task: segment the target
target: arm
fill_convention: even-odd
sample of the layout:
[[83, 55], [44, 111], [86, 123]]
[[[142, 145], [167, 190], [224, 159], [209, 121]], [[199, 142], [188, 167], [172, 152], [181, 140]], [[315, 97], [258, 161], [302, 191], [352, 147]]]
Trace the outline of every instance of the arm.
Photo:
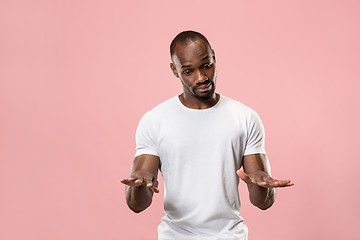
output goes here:
[[122, 179], [121, 182], [127, 185], [126, 188], [126, 200], [128, 205], [130, 209], [137, 213], [141, 212], [151, 205], [153, 194], [154, 192], [158, 193], [159, 191], [157, 187], [158, 185], [157, 177], [160, 164], [159, 157], [154, 155], [144, 154], [136, 157], [132, 165], [130, 177], [126, 179]]
[[280, 187], [285, 187], [295, 185], [289, 180], [281, 180], [273, 179], [271, 176], [270, 166], [266, 154], [253, 154], [244, 156], [243, 162], [243, 166], [244, 172], [240, 170], [237, 171], [238, 176], [246, 183], [249, 191], [249, 197], [252, 204], [263, 210], [265, 210], [272, 206], [274, 202], [275, 198], [275, 188]]

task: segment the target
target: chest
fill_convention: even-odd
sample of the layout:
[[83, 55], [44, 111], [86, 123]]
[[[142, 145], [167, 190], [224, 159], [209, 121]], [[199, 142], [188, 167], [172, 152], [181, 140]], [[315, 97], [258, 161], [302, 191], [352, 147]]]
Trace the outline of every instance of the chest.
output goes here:
[[203, 114], [195, 115], [185, 114], [178, 116], [168, 116], [159, 128], [158, 145], [160, 152], [167, 153], [180, 151], [187, 152], [191, 150], [192, 154], [213, 154], [214, 151], [223, 151], [223, 149], [229, 149], [229, 147], [233, 150], [239, 152], [245, 144], [247, 136], [247, 131], [246, 122], [239, 116], [228, 114], [220, 114]]

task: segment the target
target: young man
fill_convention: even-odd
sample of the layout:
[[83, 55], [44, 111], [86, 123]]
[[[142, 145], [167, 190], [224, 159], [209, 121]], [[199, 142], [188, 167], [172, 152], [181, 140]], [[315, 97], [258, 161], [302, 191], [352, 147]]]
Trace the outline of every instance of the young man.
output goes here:
[[[172, 62], [170, 66], [175, 76], [180, 79], [184, 92], [160, 104], [144, 115], [139, 124], [136, 135], [136, 153], [129, 178], [120, 180], [126, 185], [126, 200], [129, 207], [135, 212], [141, 212], [151, 204], [153, 192], [158, 193], [157, 175], [160, 168], [165, 183], [164, 209], [166, 214], [158, 228], [159, 239], [247, 239], [247, 229], [240, 214], [240, 205], [238, 189], [239, 178], [247, 184], [252, 204], [264, 210], [270, 207], [274, 202], [275, 188], [294, 185], [290, 180], [275, 180], [270, 175], [270, 167], [266, 155], [264, 143], [264, 131], [261, 121], [256, 112], [241, 103], [221, 95], [215, 92], [216, 80], [216, 63], [215, 54], [208, 41], [201, 33], [186, 31], [177, 35], [172, 42], [170, 48]], [[239, 170], [242, 166], [244, 171]]]

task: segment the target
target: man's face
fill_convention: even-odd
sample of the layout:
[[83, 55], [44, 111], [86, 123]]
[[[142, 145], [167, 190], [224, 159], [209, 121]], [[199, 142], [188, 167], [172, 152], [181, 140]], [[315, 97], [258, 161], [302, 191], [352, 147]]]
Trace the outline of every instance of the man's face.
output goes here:
[[214, 51], [201, 39], [197, 39], [189, 44], [176, 44], [174, 54], [172, 58], [173, 62], [170, 66], [175, 76], [181, 79], [185, 97], [193, 97], [204, 100], [211, 98], [215, 92], [216, 72]]

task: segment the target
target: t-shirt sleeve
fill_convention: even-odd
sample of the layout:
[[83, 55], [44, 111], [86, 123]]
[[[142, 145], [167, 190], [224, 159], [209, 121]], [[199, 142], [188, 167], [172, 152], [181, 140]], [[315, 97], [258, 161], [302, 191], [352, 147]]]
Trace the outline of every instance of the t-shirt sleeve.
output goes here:
[[244, 155], [256, 154], [259, 153], [266, 154], [265, 149], [265, 133], [263, 125], [260, 118], [256, 112], [252, 110], [250, 116], [250, 118], [248, 124], [248, 130], [246, 146], [245, 150]]
[[141, 119], [138, 125], [136, 132], [136, 150], [135, 157], [144, 154], [149, 154], [158, 156], [158, 153], [156, 141], [156, 132], [154, 122], [152, 117], [151, 112], [147, 112]]

